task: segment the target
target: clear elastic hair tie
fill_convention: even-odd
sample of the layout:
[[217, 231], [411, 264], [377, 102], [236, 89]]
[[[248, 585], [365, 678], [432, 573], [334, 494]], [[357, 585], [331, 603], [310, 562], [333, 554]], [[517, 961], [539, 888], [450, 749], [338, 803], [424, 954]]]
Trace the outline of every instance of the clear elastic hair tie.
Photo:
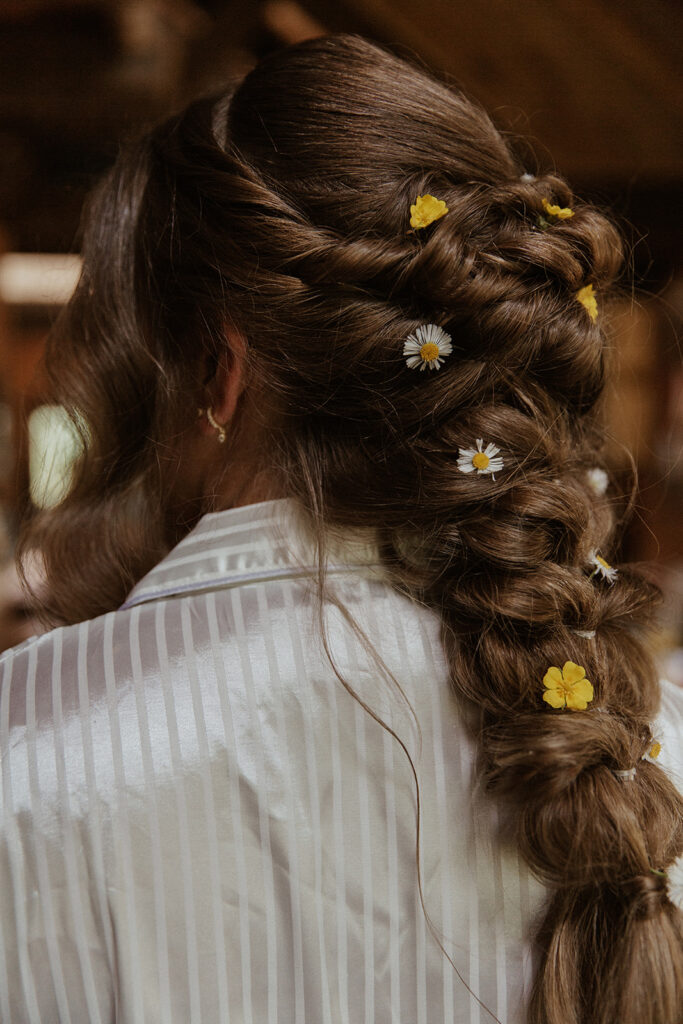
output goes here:
[[628, 769], [622, 769], [612, 770], [614, 775], [618, 778], [624, 780], [631, 780], [635, 779], [636, 773], [636, 769], [637, 768], [633, 767]]
[[588, 630], [572, 629], [572, 632], [576, 635], [582, 638], [590, 640], [594, 639], [596, 635], [596, 630]]

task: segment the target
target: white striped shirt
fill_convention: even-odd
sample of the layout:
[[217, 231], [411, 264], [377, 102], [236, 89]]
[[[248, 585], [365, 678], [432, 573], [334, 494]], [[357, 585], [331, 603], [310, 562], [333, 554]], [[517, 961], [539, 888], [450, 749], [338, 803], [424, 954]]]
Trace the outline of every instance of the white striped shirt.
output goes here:
[[[477, 1024], [493, 1020], [465, 986], [504, 1024], [522, 1024], [532, 976], [532, 935], [547, 896], [499, 830], [500, 811], [482, 794], [474, 773], [475, 752], [450, 689], [437, 616], [396, 593], [384, 579], [374, 546], [359, 538], [332, 550], [329, 585], [366, 632], [406, 696], [385, 676], [332, 602], [324, 607], [330, 642], [339, 674], [406, 745], [418, 773], [422, 812], [420, 860], [427, 911], [462, 980], [438, 947], [422, 913], [417, 886], [415, 786], [406, 753], [340, 683], [320, 643], [310, 544], [302, 536], [292, 502], [283, 500], [210, 514], [135, 587], [122, 610], [27, 641], [0, 659], [0, 1019], [7, 1024], [70, 1022], [162, 1024]], [[664, 692], [664, 747], [681, 758], [683, 694], [667, 686]]]

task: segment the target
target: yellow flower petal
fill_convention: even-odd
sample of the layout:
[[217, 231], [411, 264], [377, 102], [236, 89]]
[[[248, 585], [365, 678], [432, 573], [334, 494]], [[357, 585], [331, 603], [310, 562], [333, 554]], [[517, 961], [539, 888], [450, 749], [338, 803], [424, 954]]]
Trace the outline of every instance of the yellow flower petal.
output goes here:
[[410, 226], [415, 229], [422, 229], [449, 212], [448, 208], [445, 202], [429, 194], [422, 196], [418, 196], [415, 203], [410, 208], [411, 215], [410, 222]]
[[587, 707], [587, 702], [573, 694], [567, 694], [566, 703], [566, 707], [571, 710], [585, 710]]
[[659, 742], [655, 741], [651, 747], [649, 751], [649, 757], [653, 759], [657, 759], [661, 751], [661, 745]]
[[558, 205], [549, 203], [547, 199], [543, 198], [542, 203], [543, 207], [547, 214], [561, 220], [569, 219], [574, 216], [574, 212], [570, 207], [563, 208]]
[[594, 291], [593, 284], [588, 284], [577, 291], [575, 296], [578, 301], [584, 306], [593, 322], [597, 321], [598, 311], [598, 306]]
[[554, 708], [562, 708], [566, 706], [565, 698], [564, 694], [555, 689], [547, 689], [543, 695], [543, 700], [545, 701]]
[[566, 661], [562, 670], [562, 677], [565, 683], [570, 684], [574, 684], [585, 677], [585, 669], [582, 667], [571, 661]]
[[583, 710], [593, 698], [594, 693], [592, 685], [587, 679], [584, 679], [574, 685], [566, 692], [566, 703], [569, 708], [573, 710]]
[[554, 666], [549, 668], [544, 677], [543, 681], [544, 685], [550, 689], [553, 689], [563, 685], [563, 681], [562, 674], [559, 668]]

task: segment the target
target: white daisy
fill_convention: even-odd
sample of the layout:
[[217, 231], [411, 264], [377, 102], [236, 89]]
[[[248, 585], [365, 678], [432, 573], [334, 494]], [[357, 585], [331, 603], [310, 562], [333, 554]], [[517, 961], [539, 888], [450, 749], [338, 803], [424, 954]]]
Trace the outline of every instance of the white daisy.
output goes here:
[[683, 856], [681, 856], [666, 869], [668, 895], [671, 902], [675, 904], [683, 912]]
[[426, 324], [417, 328], [415, 332], [408, 337], [403, 347], [403, 355], [408, 357], [406, 361], [409, 368], [419, 368], [422, 372], [425, 368], [434, 369], [439, 369], [445, 357], [452, 352], [451, 338], [442, 328], [435, 324]]
[[651, 729], [652, 741], [646, 753], [644, 754], [642, 759], [650, 762], [651, 763], [657, 763], [657, 760], [661, 752], [663, 744], [663, 738], [657, 729]]
[[461, 448], [457, 463], [457, 468], [466, 474], [475, 471], [479, 474], [490, 474], [495, 481], [495, 473], [501, 471], [504, 465], [503, 457], [499, 457], [500, 449], [490, 442], [483, 448], [483, 439], [476, 439], [476, 448]]
[[587, 471], [586, 476], [590, 487], [597, 496], [601, 496], [605, 494], [609, 484], [609, 478], [607, 473], [602, 469], [597, 466]]
[[591, 576], [598, 575], [605, 579], [611, 584], [616, 578], [618, 571], [610, 565], [595, 551], [590, 557], [590, 564], [594, 567]]

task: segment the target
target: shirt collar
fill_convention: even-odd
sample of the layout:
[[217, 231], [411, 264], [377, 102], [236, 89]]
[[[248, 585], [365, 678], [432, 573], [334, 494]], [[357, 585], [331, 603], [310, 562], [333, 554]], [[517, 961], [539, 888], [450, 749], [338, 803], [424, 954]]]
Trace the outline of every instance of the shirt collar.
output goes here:
[[[135, 585], [122, 607], [128, 608], [145, 602], [198, 591], [227, 588], [286, 577], [311, 576], [317, 572], [316, 545], [295, 502], [291, 499], [280, 499], [221, 511], [204, 515], [190, 533]], [[381, 563], [372, 531], [359, 531], [329, 542], [327, 555], [327, 573], [344, 573], [365, 569], [372, 575], [381, 575]]]

